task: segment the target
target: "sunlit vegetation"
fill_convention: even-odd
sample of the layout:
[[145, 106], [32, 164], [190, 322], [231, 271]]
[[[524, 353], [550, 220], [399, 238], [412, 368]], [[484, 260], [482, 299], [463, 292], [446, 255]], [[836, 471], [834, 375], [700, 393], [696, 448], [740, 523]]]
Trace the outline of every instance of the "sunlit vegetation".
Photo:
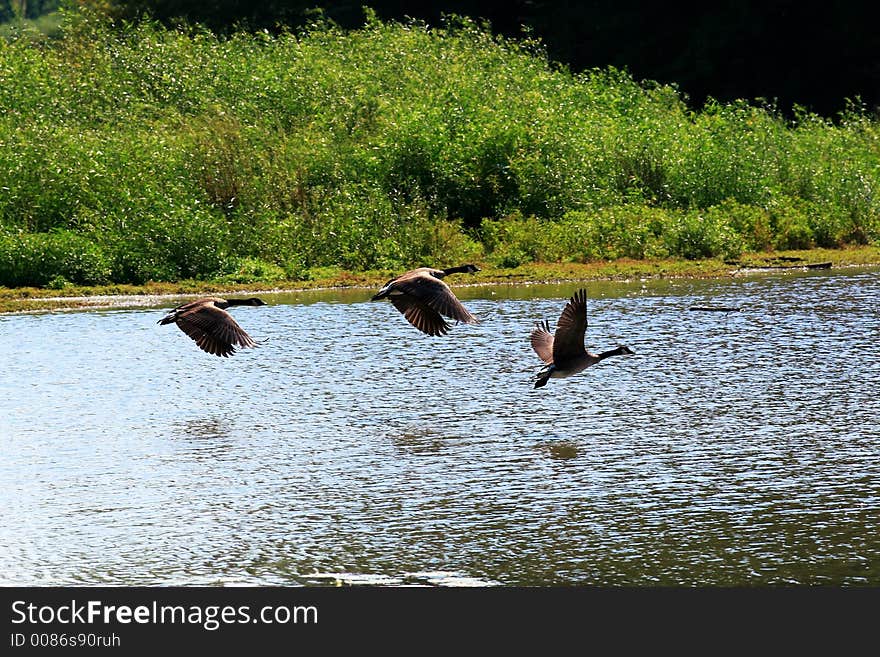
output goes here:
[[709, 102], [697, 111], [690, 111], [674, 87], [634, 81], [626, 72], [610, 69], [574, 74], [549, 62], [538, 42], [497, 38], [476, 23], [455, 19], [441, 29], [372, 20], [363, 30], [347, 32], [319, 23], [299, 33], [216, 35], [196, 27], [168, 29], [149, 22], [112, 26], [104, 19], [68, 12], [60, 37], [37, 39], [14, 33], [0, 40], [0, 285], [51, 288], [201, 279], [231, 284], [320, 278], [321, 271], [395, 270], [424, 263], [443, 265], [475, 260], [489, 267], [510, 268], [538, 262], [587, 263], [620, 259], [729, 259], [763, 251], [880, 244], [880, 123], [856, 104], [832, 121], [800, 110], [792, 122], [767, 105]]

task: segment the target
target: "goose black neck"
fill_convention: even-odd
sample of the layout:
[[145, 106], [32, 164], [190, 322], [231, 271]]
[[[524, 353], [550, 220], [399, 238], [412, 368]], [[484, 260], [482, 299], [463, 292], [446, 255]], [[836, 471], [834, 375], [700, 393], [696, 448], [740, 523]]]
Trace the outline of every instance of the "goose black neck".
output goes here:
[[475, 265], [471, 264], [466, 264], [464, 265], [448, 268], [442, 270], [444, 276], [456, 273], [472, 273], [480, 270]]
[[598, 354], [598, 359], [602, 360], [609, 357], [632, 353], [627, 347], [623, 346], [618, 347], [610, 350], [604, 351]]
[[251, 306], [264, 305], [263, 301], [257, 298], [250, 298], [246, 299], [230, 299], [226, 301], [226, 306]]

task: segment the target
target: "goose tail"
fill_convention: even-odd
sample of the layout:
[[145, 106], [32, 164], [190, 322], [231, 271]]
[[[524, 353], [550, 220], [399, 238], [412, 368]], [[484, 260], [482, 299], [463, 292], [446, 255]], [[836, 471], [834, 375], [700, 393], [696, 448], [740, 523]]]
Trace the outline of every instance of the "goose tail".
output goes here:
[[539, 372], [536, 379], [534, 384], [534, 388], [540, 388], [545, 386], [551, 377], [556, 368], [552, 365], [549, 365], [544, 369]]

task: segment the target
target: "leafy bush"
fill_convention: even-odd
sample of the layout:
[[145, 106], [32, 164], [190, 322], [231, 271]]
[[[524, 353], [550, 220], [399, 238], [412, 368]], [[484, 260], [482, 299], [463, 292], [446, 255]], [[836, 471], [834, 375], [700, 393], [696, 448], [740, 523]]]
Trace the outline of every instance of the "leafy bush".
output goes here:
[[668, 254], [661, 238], [673, 221], [673, 212], [659, 208], [655, 208], [642, 204], [631, 204], [599, 209], [593, 213], [576, 212], [567, 214], [565, 219], [579, 229], [580, 246], [579, 251], [581, 260], [629, 258], [640, 259], [648, 257], [664, 257]]
[[216, 281], [227, 283], [254, 283], [261, 282], [270, 283], [285, 279], [288, 273], [277, 265], [252, 258], [231, 259], [227, 264], [228, 273], [216, 277]]
[[720, 213], [691, 211], [680, 215], [664, 234], [664, 239], [670, 254], [690, 259], [717, 257], [733, 258], [740, 255], [742, 251], [742, 239], [728, 224]]
[[8, 287], [29, 286], [43, 286], [62, 287], [67, 283], [83, 285], [96, 285], [111, 282], [111, 265], [109, 259], [100, 247], [86, 237], [67, 231], [59, 231], [54, 233], [0, 234], [0, 284]]
[[568, 241], [572, 241], [577, 238], [565, 230], [563, 223], [538, 219], [534, 216], [523, 218], [517, 214], [498, 220], [486, 220], [482, 223], [481, 232], [482, 240], [485, 245], [490, 260], [499, 267], [513, 268], [527, 262], [542, 261], [557, 261], [563, 259], [568, 250], [566, 246]]
[[707, 209], [705, 213], [711, 224], [716, 225], [727, 224], [739, 237], [741, 249], [745, 251], [764, 251], [772, 249], [774, 245], [773, 228], [770, 212], [763, 208], [744, 204], [729, 198], [714, 206]]
[[229, 256], [229, 230], [224, 218], [205, 209], [172, 208], [155, 216], [135, 218], [121, 230], [117, 230], [104, 236], [108, 251], [113, 254], [113, 279], [142, 283], [149, 281], [168, 281], [184, 279], [210, 279], [225, 270]]

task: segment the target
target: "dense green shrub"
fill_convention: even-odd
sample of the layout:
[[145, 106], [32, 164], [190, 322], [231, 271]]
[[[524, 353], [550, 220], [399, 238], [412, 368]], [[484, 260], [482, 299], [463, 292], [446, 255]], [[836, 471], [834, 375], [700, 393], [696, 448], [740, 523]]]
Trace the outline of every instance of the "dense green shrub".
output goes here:
[[670, 255], [661, 239], [673, 220], [674, 212], [641, 204], [631, 204], [604, 208], [592, 213], [574, 212], [566, 215], [566, 219], [579, 229], [580, 242], [578, 251], [581, 261], [600, 259], [663, 257]]
[[740, 255], [743, 246], [739, 236], [718, 213], [691, 211], [679, 215], [670, 227], [664, 231], [664, 239], [670, 254], [690, 259], [706, 258], [719, 256], [728, 258]]
[[563, 260], [569, 251], [567, 247], [577, 239], [562, 222], [543, 221], [533, 216], [526, 218], [516, 215], [497, 220], [484, 220], [481, 229], [482, 240], [486, 247], [490, 260], [495, 264], [502, 267], [516, 267], [526, 262], [539, 261], [556, 261]]
[[728, 198], [706, 210], [706, 215], [712, 224], [717, 225], [725, 223], [738, 235], [742, 251], [763, 251], [770, 250], [774, 247], [773, 230], [770, 213], [765, 208], [741, 203], [733, 199]]
[[523, 218], [514, 216], [499, 220], [483, 221], [483, 239], [492, 261], [499, 266], [513, 266], [532, 261], [570, 261], [583, 262], [624, 258], [641, 259], [675, 256], [690, 259], [713, 257], [736, 257], [743, 251], [743, 238], [727, 220], [728, 215], [713, 208], [706, 212], [667, 210], [639, 204], [630, 204], [588, 212], [578, 211], [567, 213], [561, 221], [541, 220], [535, 217]]
[[97, 285], [111, 282], [111, 263], [104, 251], [89, 238], [67, 231], [59, 231], [51, 233], [0, 234], [0, 282], [7, 286], [44, 286], [61, 287], [67, 283], [82, 285]]

